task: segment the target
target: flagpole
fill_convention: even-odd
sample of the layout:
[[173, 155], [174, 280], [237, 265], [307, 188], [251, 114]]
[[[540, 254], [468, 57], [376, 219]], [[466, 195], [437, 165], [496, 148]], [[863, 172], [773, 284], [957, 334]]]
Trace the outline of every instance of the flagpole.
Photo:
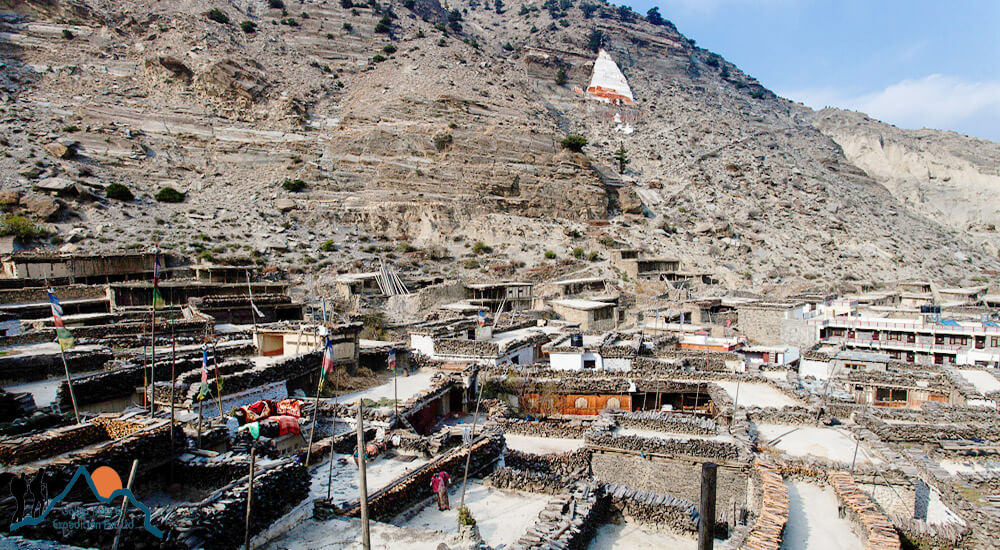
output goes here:
[[170, 399], [171, 447], [171, 463], [170, 474], [171, 482], [174, 482], [174, 461], [173, 459], [175, 451], [175, 380], [176, 375], [175, 371], [176, 361], [176, 344], [174, 326], [171, 324], [171, 342], [172, 346], [171, 361]]
[[251, 286], [250, 278], [249, 267], [246, 272], [247, 281], [248, 287], [248, 292], [250, 301], [250, 305], [253, 327], [253, 343], [256, 348], [257, 345], [257, 333], [255, 305], [253, 299], [252, 284]]
[[60, 342], [60, 351], [62, 360], [64, 367], [72, 404], [77, 425], [80, 424], [80, 420], [77, 403], [74, 392], [68, 366], [62, 345]]
[[219, 413], [220, 411], [220, 417], [224, 415], [222, 404], [222, 389], [221, 376], [219, 372], [217, 357], [217, 348], [216, 346], [217, 342], [213, 341], [213, 364], [215, 368], [215, 374], [217, 390]]
[[306, 469], [310, 465], [311, 451], [313, 443], [319, 404], [320, 395], [324, 377], [323, 366], [321, 362], [321, 370], [314, 405], [314, 411], [307, 449], [307, 454], [305, 463]]
[[155, 325], [156, 297], [158, 282], [158, 247], [154, 249], [154, 277], [152, 294], [151, 313], [151, 349], [150, 386], [150, 415], [152, 416], [155, 411], [155, 399], [153, 394], [155, 393], [155, 362], [156, 358], [155, 353]]
[[328, 484], [327, 500], [330, 500], [331, 496], [332, 484], [333, 462], [333, 441], [336, 437], [336, 424], [337, 420], [336, 411], [337, 397], [335, 392], [334, 394], [334, 413], [332, 421], [333, 427], [331, 437], [331, 446], [329, 452]]

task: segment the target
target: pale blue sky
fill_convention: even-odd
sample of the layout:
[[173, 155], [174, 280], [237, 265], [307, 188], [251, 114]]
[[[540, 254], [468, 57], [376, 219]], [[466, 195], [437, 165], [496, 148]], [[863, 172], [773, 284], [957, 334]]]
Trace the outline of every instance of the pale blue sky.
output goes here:
[[685, 35], [696, 40], [697, 44], [722, 55], [778, 94], [819, 109], [827, 105], [859, 110], [903, 128], [938, 128], [1000, 141], [1000, 0], [908, 0], [634, 0], [628, 4], [643, 15], [653, 5]]

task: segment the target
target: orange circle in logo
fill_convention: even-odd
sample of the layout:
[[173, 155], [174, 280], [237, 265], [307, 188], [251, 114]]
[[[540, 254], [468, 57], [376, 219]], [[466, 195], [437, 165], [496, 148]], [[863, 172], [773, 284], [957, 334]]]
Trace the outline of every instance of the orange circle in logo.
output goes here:
[[91, 473], [91, 478], [100, 496], [107, 499], [116, 490], [123, 488], [122, 482], [118, 474], [113, 468], [106, 466], [101, 466]]

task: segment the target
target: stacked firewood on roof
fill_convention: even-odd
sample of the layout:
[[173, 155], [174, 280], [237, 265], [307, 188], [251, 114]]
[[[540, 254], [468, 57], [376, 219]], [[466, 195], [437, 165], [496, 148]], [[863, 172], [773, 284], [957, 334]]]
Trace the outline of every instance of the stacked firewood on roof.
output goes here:
[[782, 546], [782, 533], [789, 517], [789, 501], [787, 488], [776, 465], [768, 461], [758, 460], [756, 466], [762, 487], [762, 501], [760, 513], [744, 544], [744, 548], [752, 550], [779, 550]]
[[841, 503], [848, 509], [851, 519], [860, 524], [864, 530], [867, 550], [897, 550], [901, 547], [898, 534], [893, 525], [877, 506], [872, 501], [867, 494], [858, 487], [852, 475], [842, 471], [833, 471], [828, 474], [828, 478]]

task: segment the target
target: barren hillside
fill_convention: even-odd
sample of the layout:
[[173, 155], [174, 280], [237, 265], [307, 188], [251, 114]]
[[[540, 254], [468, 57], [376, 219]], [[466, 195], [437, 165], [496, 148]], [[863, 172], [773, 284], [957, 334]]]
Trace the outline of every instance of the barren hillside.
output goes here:
[[[813, 112], [773, 95], [730, 63], [696, 46], [666, 22], [656, 26], [633, 13], [587, 0], [492, 4], [449, 2], [450, 13], [433, 0], [380, 3], [325, 2], [269, 1], [8, 0], [0, 24], [0, 49], [4, 55], [0, 174], [8, 211], [46, 218], [61, 240], [85, 247], [141, 247], [156, 242], [187, 257], [287, 265], [308, 282], [320, 282], [381, 255], [420, 269], [477, 278], [497, 276], [541, 277], [587, 269], [609, 273], [607, 248], [623, 244], [682, 259], [686, 270], [710, 272], [728, 287], [788, 292], [855, 281], [927, 277], [959, 282], [998, 264], [966, 235], [902, 201], [845, 157], [842, 148], [813, 125]], [[622, 109], [584, 97], [597, 47], [606, 48], [628, 78], [637, 103]], [[107, 199], [104, 186], [121, 182], [137, 196], [133, 202]], [[167, 185], [185, 193], [183, 203], [156, 202], [152, 196]], [[564, 150], [559, 143], [569, 133], [588, 137], [581, 154]], [[620, 175], [613, 156], [622, 147], [631, 161]], [[65, 188], [59, 205], [46, 202], [43, 191]], [[303, 181], [302, 191], [286, 191], [284, 181]]]

